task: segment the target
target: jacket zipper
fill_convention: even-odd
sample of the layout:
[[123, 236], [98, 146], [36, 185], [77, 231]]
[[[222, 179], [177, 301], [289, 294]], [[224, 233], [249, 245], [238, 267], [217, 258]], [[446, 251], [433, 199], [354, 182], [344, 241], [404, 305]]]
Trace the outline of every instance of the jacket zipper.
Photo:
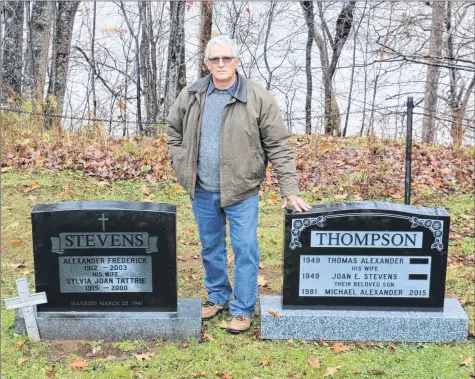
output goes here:
[[220, 180], [221, 202], [221, 207], [223, 207], [223, 203], [225, 206], [227, 201], [224, 191], [223, 186], [223, 171], [224, 171], [222, 162], [223, 162], [222, 158], [223, 152], [224, 128], [225, 122], [224, 122], [229, 111], [229, 107], [228, 106], [235, 103], [236, 99], [233, 97], [225, 106], [225, 111], [223, 114], [222, 123], [221, 121], [220, 140]]
[[199, 95], [196, 92], [195, 96], [199, 104], [200, 113], [199, 113], [197, 129], [196, 129], [194, 145], [195, 149], [195, 153], [193, 158], [192, 171], [192, 180], [191, 193], [190, 195], [192, 199], [194, 199], [194, 195], [197, 177], [197, 161], [199, 150], [198, 152], [199, 146], [199, 141], [201, 128], [201, 124], [202, 116], [204, 105], [205, 100], [201, 101], [200, 97], [196, 95]]

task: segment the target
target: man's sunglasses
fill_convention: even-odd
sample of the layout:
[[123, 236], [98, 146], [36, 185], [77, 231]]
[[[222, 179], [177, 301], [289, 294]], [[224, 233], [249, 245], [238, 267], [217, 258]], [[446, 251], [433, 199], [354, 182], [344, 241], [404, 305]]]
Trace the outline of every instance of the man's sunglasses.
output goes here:
[[222, 57], [216, 57], [208, 58], [208, 61], [212, 63], [213, 64], [218, 64], [220, 60], [221, 59], [224, 64], [227, 64], [231, 62], [235, 57], [231, 57], [226, 56]]

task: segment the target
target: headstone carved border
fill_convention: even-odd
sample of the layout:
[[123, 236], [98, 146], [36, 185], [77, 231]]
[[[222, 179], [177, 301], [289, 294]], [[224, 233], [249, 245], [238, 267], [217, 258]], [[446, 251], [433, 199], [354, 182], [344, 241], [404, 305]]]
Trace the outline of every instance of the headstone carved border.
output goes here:
[[292, 228], [291, 232], [292, 236], [289, 247], [294, 250], [298, 247], [302, 247], [299, 238], [302, 231], [309, 226], [316, 225], [323, 228], [323, 222], [329, 218], [333, 218], [355, 216], [365, 216], [372, 215], [370, 216], [393, 217], [407, 219], [411, 222], [411, 229], [420, 226], [427, 228], [434, 234], [434, 242], [431, 246], [431, 249], [437, 249], [439, 252], [443, 250], [442, 236], [443, 236], [443, 220], [422, 219], [412, 216], [407, 216], [395, 214], [379, 213], [348, 213], [346, 214], [341, 214], [321, 216], [314, 218], [305, 218], [292, 220]]
[[418, 226], [422, 226], [429, 229], [433, 234], [435, 239], [433, 244], [431, 246], [432, 249], [436, 249], [439, 251], [443, 250], [442, 238], [443, 234], [443, 221], [441, 220], [424, 219], [420, 219], [416, 217], [411, 217], [410, 220], [412, 224], [411, 227], [414, 228]]
[[291, 240], [290, 247], [293, 251], [296, 247], [300, 247], [302, 246], [299, 240], [300, 233], [306, 228], [312, 225], [316, 225], [320, 227], [324, 227], [323, 223], [327, 218], [324, 216], [318, 216], [320, 217], [312, 218], [296, 219], [292, 221], [292, 236]]

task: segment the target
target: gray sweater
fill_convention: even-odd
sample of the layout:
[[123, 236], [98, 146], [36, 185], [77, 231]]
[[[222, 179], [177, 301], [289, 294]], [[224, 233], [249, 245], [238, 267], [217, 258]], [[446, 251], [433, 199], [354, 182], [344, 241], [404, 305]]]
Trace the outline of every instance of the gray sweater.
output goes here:
[[198, 185], [204, 189], [211, 192], [220, 192], [220, 148], [221, 126], [225, 106], [231, 99], [237, 87], [237, 79], [231, 87], [226, 90], [220, 90], [215, 88], [211, 79], [208, 89], [202, 119], [199, 146], [197, 171], [198, 179]]

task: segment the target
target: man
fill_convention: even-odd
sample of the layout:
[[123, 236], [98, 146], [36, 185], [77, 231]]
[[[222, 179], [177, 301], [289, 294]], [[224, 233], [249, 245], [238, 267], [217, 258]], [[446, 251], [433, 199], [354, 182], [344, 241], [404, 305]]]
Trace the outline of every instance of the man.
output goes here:
[[[306, 211], [310, 208], [299, 195], [298, 182], [291, 150], [288, 145], [288, 132], [275, 99], [265, 89], [238, 73], [237, 68], [240, 63], [237, 46], [233, 40], [224, 35], [212, 38], [208, 43], [205, 52], [205, 63], [211, 74], [183, 89], [172, 107], [168, 117], [168, 145], [177, 179], [190, 195], [202, 245], [202, 259], [205, 271], [205, 283], [208, 294], [207, 300], [202, 307], [202, 320], [211, 319], [229, 306], [231, 315], [226, 328], [231, 333], [242, 333], [250, 328], [256, 300], [259, 257], [257, 234], [258, 212], [258, 192], [265, 175], [268, 157], [272, 163], [278, 178], [284, 207], [291, 205], [298, 211]], [[230, 284], [227, 271], [226, 234], [226, 219], [228, 219], [234, 259], [234, 291]]]

